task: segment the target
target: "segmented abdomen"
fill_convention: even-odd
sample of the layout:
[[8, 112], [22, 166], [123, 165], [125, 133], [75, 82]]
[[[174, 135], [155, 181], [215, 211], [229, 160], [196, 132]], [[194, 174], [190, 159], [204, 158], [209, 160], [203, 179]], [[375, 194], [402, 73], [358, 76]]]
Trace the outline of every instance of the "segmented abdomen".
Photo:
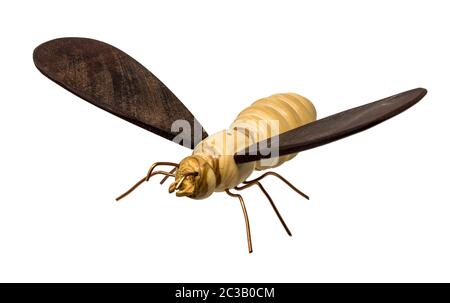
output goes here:
[[202, 158], [214, 170], [214, 176], [211, 175], [203, 180], [205, 186], [214, 185], [216, 191], [222, 191], [235, 187], [247, 179], [255, 169], [262, 170], [278, 166], [297, 155], [293, 154], [258, 161], [238, 164], [234, 160], [234, 154], [241, 151], [246, 147], [260, 141], [303, 125], [316, 120], [316, 112], [312, 103], [302, 96], [292, 93], [287, 94], [278, 94], [258, 100], [239, 114], [229, 129], [218, 132], [207, 137], [196, 146], [193, 152], [193, 156]]
[[[251, 105], [239, 113], [237, 117], [230, 127], [230, 129], [238, 129], [248, 133], [252, 142], [258, 142], [268, 138], [295, 128], [316, 120], [316, 111], [313, 104], [307, 99], [295, 93], [286, 93], [282, 94], [275, 94], [271, 96], [257, 100]], [[258, 161], [256, 164], [256, 169], [260, 170], [278, 166], [296, 156], [296, 153], [277, 158]]]

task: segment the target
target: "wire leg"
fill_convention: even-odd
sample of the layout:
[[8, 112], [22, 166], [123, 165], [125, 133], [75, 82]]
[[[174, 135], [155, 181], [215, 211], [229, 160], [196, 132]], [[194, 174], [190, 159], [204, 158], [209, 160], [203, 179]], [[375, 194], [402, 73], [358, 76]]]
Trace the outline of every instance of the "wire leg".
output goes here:
[[235, 187], [236, 190], [241, 190], [245, 189], [254, 185], [257, 185], [264, 194], [269, 201], [278, 218], [289, 236], [292, 236], [292, 234], [288, 227], [277, 208], [273, 200], [261, 183], [257, 181], [252, 181], [254, 182], [249, 182], [245, 185], [241, 187]]
[[293, 185], [290, 182], [280, 175], [274, 172], [270, 171], [252, 180], [242, 182], [245, 184], [245, 185], [241, 187], [243, 189], [250, 186], [247, 186], [248, 184], [259, 181], [266, 177], [270, 175], [274, 176], [280, 179], [292, 189], [300, 195], [309, 200], [309, 196], [304, 193], [297, 188]]
[[247, 212], [244, 201], [241, 195], [232, 193], [231, 193], [228, 189], [224, 191], [230, 196], [239, 198], [245, 221], [246, 227], [247, 240], [249, 253], [251, 253], [253, 252], [252, 245], [251, 234], [250, 230], [250, 226]]

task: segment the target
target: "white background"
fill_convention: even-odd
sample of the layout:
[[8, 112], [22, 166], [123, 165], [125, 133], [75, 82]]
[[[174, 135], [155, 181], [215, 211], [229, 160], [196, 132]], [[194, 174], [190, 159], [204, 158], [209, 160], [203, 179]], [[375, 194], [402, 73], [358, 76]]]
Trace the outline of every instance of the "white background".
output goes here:
[[[449, 156], [448, 138], [450, 47], [449, 37], [450, 19], [446, 1], [280, 1], [122, 1], [90, 1], [62, 2], [42, 1], [2, 2], [0, 12], [1, 47], [0, 52], [1, 152], [0, 165], [0, 281], [127, 281], [131, 282], [258, 281], [262, 282], [317, 281], [450, 281], [450, 203], [448, 186]], [[92, 37], [119, 47], [150, 69], [185, 103], [210, 133], [226, 128], [238, 112], [255, 100], [276, 93], [294, 91], [314, 101], [320, 117], [416, 87], [426, 87], [429, 92], [422, 102], [399, 116], [365, 132], [332, 144], [305, 152], [276, 170], [311, 196], [310, 202], [302, 199], [275, 179], [263, 180], [295, 236], [288, 237], [262, 194], [256, 188], [244, 192], [252, 227], [254, 254], [247, 254], [244, 224], [239, 202], [220, 192], [206, 200], [196, 201], [171, 195], [155, 180], [144, 185], [122, 202], [116, 203], [113, 199], [145, 174], [148, 167], [153, 161], [178, 161], [189, 154], [188, 150], [95, 108], [51, 82], [37, 71], [32, 60], [32, 50], [43, 41], [66, 36]]]

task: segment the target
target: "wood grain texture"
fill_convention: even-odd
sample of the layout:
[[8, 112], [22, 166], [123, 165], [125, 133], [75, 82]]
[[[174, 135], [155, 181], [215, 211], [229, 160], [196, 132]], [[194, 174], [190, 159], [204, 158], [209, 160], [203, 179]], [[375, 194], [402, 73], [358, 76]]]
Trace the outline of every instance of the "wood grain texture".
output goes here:
[[414, 105], [426, 95], [427, 91], [422, 88], [418, 88], [358, 107], [321, 119], [303, 126], [281, 134], [277, 137], [273, 137], [255, 144], [235, 154], [234, 158], [237, 163], [243, 163], [273, 157], [269, 149], [272, 142], [278, 141], [280, 156], [306, 150], [326, 144], [365, 130], [382, 122], [404, 111]]
[[[167, 139], [171, 140], [179, 133], [171, 131], [172, 122], [182, 119], [188, 121], [192, 130], [194, 129], [195, 118], [183, 104], [162, 82], [143, 66], [124, 52], [110, 45], [96, 40], [84, 38], [60, 38], [42, 44], [35, 49], [33, 56], [36, 67], [46, 76], [71, 92], [94, 105], [130, 122]], [[191, 131], [191, 143], [185, 147], [194, 148], [199, 141], [208, 136], [204, 130], [195, 138]]]

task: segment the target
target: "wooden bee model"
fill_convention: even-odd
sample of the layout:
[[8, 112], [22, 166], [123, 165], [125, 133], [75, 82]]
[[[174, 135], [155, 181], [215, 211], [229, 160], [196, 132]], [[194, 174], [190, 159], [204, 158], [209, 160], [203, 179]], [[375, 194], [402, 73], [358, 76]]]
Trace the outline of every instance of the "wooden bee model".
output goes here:
[[[252, 180], [248, 179], [254, 170], [262, 170], [275, 167], [295, 157], [296, 153], [334, 141], [367, 129], [400, 113], [418, 102], [426, 93], [426, 89], [418, 88], [336, 114], [316, 121], [316, 111], [312, 103], [304, 97], [291, 93], [274, 95], [257, 101], [242, 111], [228, 129], [209, 136], [189, 111], [168, 88], [143, 66], [119, 49], [99, 41], [83, 38], [61, 38], [44, 43], [35, 49], [33, 57], [36, 66], [44, 75], [83, 99], [117, 116], [167, 139], [193, 149], [193, 154], [176, 163], [168, 162], [155, 162], [149, 169], [147, 175], [128, 191], [116, 199], [121, 199], [141, 184], [155, 175], [165, 175], [161, 185], [169, 176], [175, 179], [169, 188], [169, 192], [195, 199], [205, 199], [215, 192], [224, 192], [240, 201], [245, 220], [249, 253], [253, 251], [249, 223], [243, 197], [235, 192], [256, 185], [266, 196], [287, 233], [292, 235], [270, 196], [260, 181], [267, 176], [277, 177], [302, 196], [309, 198], [276, 172], [269, 171]], [[173, 167], [171, 172], [156, 170], [157, 165]]]

